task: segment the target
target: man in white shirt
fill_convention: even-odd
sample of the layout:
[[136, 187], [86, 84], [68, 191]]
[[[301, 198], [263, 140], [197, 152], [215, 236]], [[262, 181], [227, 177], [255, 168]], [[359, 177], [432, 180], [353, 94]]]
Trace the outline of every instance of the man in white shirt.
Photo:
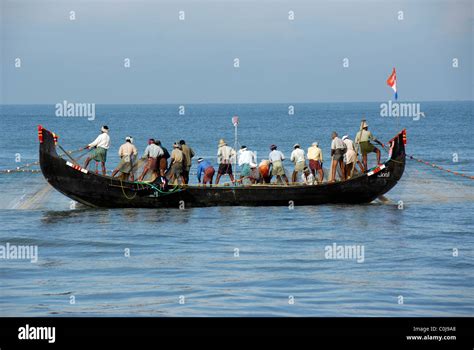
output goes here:
[[119, 171], [121, 173], [120, 177], [125, 180], [134, 181], [134, 177], [133, 168], [136, 156], [137, 156], [138, 152], [137, 148], [133, 144], [133, 139], [130, 135], [125, 138], [125, 143], [120, 146], [118, 154], [121, 159], [117, 167], [113, 172], [111, 176], [114, 178]]
[[269, 160], [272, 166], [272, 170], [271, 172], [272, 176], [276, 176], [277, 180], [277, 183], [282, 182], [281, 178], [283, 178], [288, 186], [289, 182], [287, 177], [285, 170], [282, 163], [285, 159], [283, 153], [277, 150], [277, 146], [273, 144], [273, 145], [270, 146], [271, 151], [269, 155]]
[[295, 144], [293, 147], [294, 149], [291, 154], [290, 159], [295, 165], [295, 167], [292, 176], [292, 182], [295, 183], [297, 182], [297, 176], [299, 172], [303, 172], [303, 170], [305, 167], [305, 152], [301, 149], [299, 144]]
[[248, 150], [246, 146], [242, 146], [240, 152], [239, 150], [238, 164], [241, 168], [241, 174], [240, 178], [241, 180], [245, 177], [250, 177], [252, 167], [256, 167], [256, 157], [254, 153], [249, 150]]
[[348, 135], [344, 135], [342, 139], [346, 147], [346, 151], [344, 155], [345, 170], [346, 178], [348, 179], [352, 177], [353, 171], [355, 167], [356, 162], [358, 161], [357, 156], [357, 154], [355, 150], [354, 142], [348, 138]]
[[138, 179], [138, 181], [143, 181], [148, 171], [152, 171], [151, 181], [154, 181], [158, 175], [159, 166], [158, 162], [158, 158], [165, 154], [162, 148], [156, 144], [154, 139], [149, 139], [148, 144], [146, 148], [142, 157], [143, 160], [147, 160], [142, 173]]
[[313, 185], [315, 180], [314, 176], [308, 167], [304, 167], [303, 172], [301, 177], [302, 181], [305, 185]]
[[337, 133], [333, 131], [332, 135], [331, 150], [332, 161], [331, 166], [331, 171], [330, 182], [334, 182], [336, 175], [336, 168], [338, 163], [341, 171], [341, 179], [344, 180], [345, 178], [345, 171], [343, 161], [343, 156], [345, 152], [346, 147], [343, 141], [339, 138]]
[[106, 173], [106, 169], [105, 165], [107, 153], [107, 151], [110, 147], [110, 141], [109, 130], [108, 126], [104, 125], [101, 129], [101, 134], [91, 143], [84, 148], [88, 149], [92, 149], [84, 164], [84, 167], [86, 170], [91, 160], [95, 160], [96, 162], [100, 162], [102, 167], [102, 172], [105, 177]]

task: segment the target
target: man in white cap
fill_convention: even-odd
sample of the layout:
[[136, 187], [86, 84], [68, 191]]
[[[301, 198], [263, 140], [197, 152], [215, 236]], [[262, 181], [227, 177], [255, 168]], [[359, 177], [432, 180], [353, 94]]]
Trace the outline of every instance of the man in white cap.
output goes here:
[[181, 179], [182, 184], [185, 184], [185, 179], [183, 173], [184, 168], [183, 166], [185, 161], [183, 152], [181, 151], [180, 146], [177, 141], [173, 146], [173, 150], [171, 154], [170, 171], [170, 178], [169, 182], [178, 184], [178, 179]]
[[311, 146], [308, 148], [307, 157], [309, 161], [309, 166], [310, 170], [314, 177], [316, 177], [316, 171], [318, 172], [319, 176], [319, 183], [322, 183], [324, 179], [323, 162], [323, 155], [322, 151], [318, 146], [318, 142], [313, 142]]
[[285, 160], [284, 154], [281, 151], [277, 150], [277, 146], [273, 143], [270, 147], [271, 152], [269, 154], [269, 160], [272, 166], [271, 175], [276, 177], [278, 183], [282, 182], [282, 178], [285, 182], [287, 186], [289, 183], [288, 179], [286, 175], [285, 169], [283, 165], [283, 161]]
[[313, 174], [311, 173], [309, 168], [305, 166], [301, 177], [302, 181], [305, 185], [313, 185], [315, 180]]
[[94, 160], [101, 163], [102, 173], [105, 177], [106, 173], [105, 161], [106, 163], [107, 152], [110, 147], [110, 137], [108, 133], [109, 129], [107, 125], [103, 125], [101, 129], [101, 134], [91, 143], [84, 148], [88, 149], [92, 149], [84, 164], [84, 167], [86, 170], [91, 160]]
[[241, 168], [241, 173], [240, 180], [241, 180], [246, 177], [250, 177], [251, 173], [251, 169], [253, 166], [256, 167], [256, 157], [254, 153], [252, 151], [248, 150], [246, 146], [242, 146], [240, 152], [239, 150], [238, 164]]
[[236, 155], [236, 151], [231, 147], [227, 145], [224, 139], [220, 139], [218, 146], [218, 150], [217, 154], [219, 167], [218, 168], [218, 172], [216, 180], [216, 185], [218, 184], [220, 179], [222, 175], [229, 175], [231, 181], [234, 182], [234, 178], [232, 170], [232, 163], [235, 159]]
[[357, 161], [357, 154], [355, 150], [354, 142], [348, 138], [348, 135], [343, 135], [342, 140], [346, 146], [346, 151], [344, 154], [345, 173], [347, 179], [351, 178], [355, 165]]
[[295, 164], [294, 170], [292, 176], [292, 182], [295, 183], [297, 182], [297, 177], [299, 172], [303, 172], [303, 170], [305, 167], [305, 152], [301, 149], [299, 144], [298, 143], [293, 146], [293, 150], [290, 156], [290, 160]]
[[138, 181], [143, 181], [148, 172], [151, 171], [152, 173], [150, 181], [154, 181], [158, 176], [159, 167], [158, 162], [158, 158], [164, 154], [162, 148], [155, 143], [155, 139], [151, 138], [148, 140], [148, 144], [142, 156], [142, 160], [146, 160], [145, 166], [144, 166], [142, 174], [139, 176]]
[[138, 152], [137, 148], [133, 144], [133, 139], [130, 135], [125, 138], [125, 143], [120, 146], [118, 153], [121, 159], [117, 167], [113, 172], [111, 176], [114, 177], [119, 172], [121, 172], [121, 176], [124, 180], [128, 180], [130, 177], [130, 181], [134, 181], [133, 164]]
[[368, 170], [367, 169], [367, 154], [375, 151], [377, 158], [377, 164], [380, 164], [380, 156], [381, 158], [380, 150], [373, 145], [370, 141], [371, 139], [375, 142], [380, 143], [371, 133], [368, 129], [368, 125], [366, 121], [362, 119], [361, 126], [361, 130], [357, 133], [355, 141], [356, 146], [360, 147], [363, 159], [364, 171]]
[[[212, 188], [212, 184], [214, 173], [215, 175], [215, 170], [211, 163], [209, 161], [204, 159], [200, 157], [199, 159], [198, 157], [197, 179], [199, 184], [203, 183], [203, 187], [205, 187], [208, 182]], [[201, 180], [201, 176], [202, 178], [202, 183]]]

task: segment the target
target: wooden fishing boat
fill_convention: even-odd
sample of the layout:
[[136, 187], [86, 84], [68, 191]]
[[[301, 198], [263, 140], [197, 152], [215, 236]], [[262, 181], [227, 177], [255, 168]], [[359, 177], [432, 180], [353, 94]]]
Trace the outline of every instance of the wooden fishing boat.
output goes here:
[[91, 207], [124, 208], [180, 208], [218, 206], [263, 206], [314, 205], [332, 203], [358, 204], [369, 203], [393, 188], [402, 177], [405, 165], [405, 147], [406, 133], [404, 129], [388, 142], [389, 156], [387, 161], [363, 174], [345, 181], [308, 186], [303, 184], [286, 186], [266, 185], [200, 187], [191, 185], [171, 187], [165, 191], [151, 184], [125, 181], [107, 176], [99, 175], [85, 169], [72, 161], [61, 158], [56, 151], [57, 135], [39, 125], [38, 130], [40, 143], [39, 156], [41, 171], [48, 182], [61, 193], [78, 202]]

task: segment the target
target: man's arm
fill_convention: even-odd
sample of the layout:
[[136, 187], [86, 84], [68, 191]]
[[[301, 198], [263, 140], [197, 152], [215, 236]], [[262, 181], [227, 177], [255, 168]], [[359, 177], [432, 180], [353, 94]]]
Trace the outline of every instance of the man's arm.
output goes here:
[[101, 135], [99, 135], [92, 143], [88, 144], [87, 148], [92, 148], [97, 146], [101, 139]]
[[147, 159], [149, 154], [149, 147], [148, 145], [145, 149], [144, 154], [143, 153], [142, 159]]

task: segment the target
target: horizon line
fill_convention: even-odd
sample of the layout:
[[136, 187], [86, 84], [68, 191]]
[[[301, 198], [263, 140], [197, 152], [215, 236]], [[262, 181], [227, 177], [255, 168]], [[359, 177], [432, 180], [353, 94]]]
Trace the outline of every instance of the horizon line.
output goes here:
[[64, 100], [52, 103], [0, 103], [0, 106], [12, 106], [35, 105], [40, 106], [55, 105], [64, 101], [72, 103], [92, 103], [96, 105], [227, 105], [238, 104], [243, 105], [262, 104], [283, 104], [287, 105], [298, 104], [340, 104], [363, 103], [385, 103], [391, 101], [391, 102], [406, 103], [440, 102], [474, 102], [474, 99], [444, 100], [407, 100], [403, 101], [388, 99], [389, 100], [357, 101], [310, 101], [276, 102], [166, 102], [148, 103], [150, 102], [142, 103], [113, 103], [105, 102], [107, 103], [87, 102], [79, 102]]

